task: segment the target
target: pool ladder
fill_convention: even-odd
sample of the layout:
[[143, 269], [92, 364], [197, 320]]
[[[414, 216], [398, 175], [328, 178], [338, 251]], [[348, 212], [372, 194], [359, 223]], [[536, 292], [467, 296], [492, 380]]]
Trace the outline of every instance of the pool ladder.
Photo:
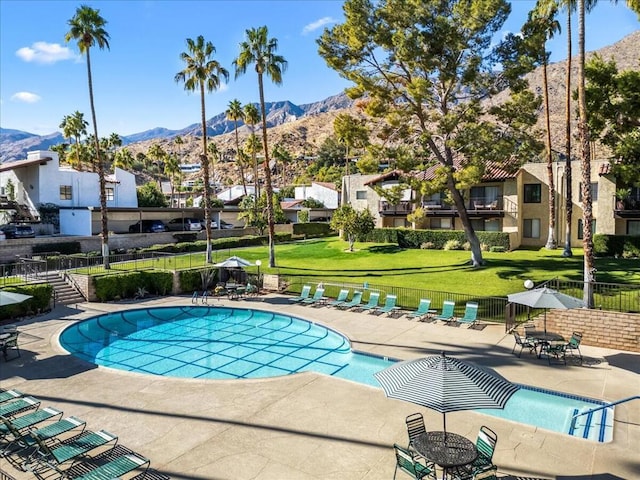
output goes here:
[[[586, 410], [582, 411], [574, 409], [569, 430], [570, 435], [586, 438], [601, 442], [607, 442], [611, 440], [613, 435], [613, 406], [633, 400], [640, 399], [640, 396], [636, 395]], [[577, 419], [586, 415], [584, 425]], [[594, 414], [597, 412], [601, 412], [600, 416]]]

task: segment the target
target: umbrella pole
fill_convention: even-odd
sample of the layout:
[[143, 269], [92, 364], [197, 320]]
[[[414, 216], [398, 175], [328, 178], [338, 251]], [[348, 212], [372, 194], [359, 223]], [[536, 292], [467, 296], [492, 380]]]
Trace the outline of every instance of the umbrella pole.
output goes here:
[[547, 331], [546, 319], [547, 313], [547, 308], [545, 308], [544, 315], [544, 333], [546, 337]]
[[445, 445], [446, 443], [446, 413], [443, 412], [443, 429], [445, 436]]

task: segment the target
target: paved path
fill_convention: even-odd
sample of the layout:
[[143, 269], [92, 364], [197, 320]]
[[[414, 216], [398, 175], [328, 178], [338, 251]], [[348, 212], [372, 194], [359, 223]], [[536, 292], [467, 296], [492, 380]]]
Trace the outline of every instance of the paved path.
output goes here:
[[[388, 399], [380, 389], [314, 373], [306, 373], [280, 378], [252, 380], [199, 380], [162, 378], [94, 367], [66, 354], [57, 343], [57, 335], [70, 323], [107, 311], [145, 306], [190, 305], [190, 297], [168, 297], [135, 303], [83, 304], [58, 308], [49, 314], [20, 323], [22, 357], [7, 363], [0, 360], [0, 380], [2, 388], [15, 387], [86, 421], [90, 429], [104, 429], [118, 435], [122, 444], [152, 459], [152, 467], [176, 479], [207, 480], [229, 479], [234, 480], [372, 480], [392, 478], [395, 464], [392, 443], [406, 444], [405, 415], [421, 410], [428, 428], [440, 429], [442, 421], [441, 415], [405, 402]], [[245, 306], [287, 313], [327, 325], [349, 336], [355, 349], [402, 359], [416, 358], [445, 351], [449, 354], [493, 368], [511, 381], [612, 401], [640, 392], [640, 355], [586, 346], [581, 348], [587, 360], [584, 365], [551, 366], [524, 352], [520, 359], [510, 353], [514, 342], [501, 325], [490, 325], [481, 330], [389, 318], [330, 309], [289, 305], [285, 297], [270, 295], [244, 301], [221, 300], [220, 305]], [[447, 415], [447, 428], [474, 440], [480, 425], [487, 424], [500, 435], [494, 460], [501, 470], [522, 477], [574, 479], [640, 478], [640, 402], [616, 406], [614, 440], [607, 444], [599, 444], [472, 412], [457, 412]], [[0, 459], [0, 468], [18, 479], [31, 478], [13, 468], [6, 459]]]

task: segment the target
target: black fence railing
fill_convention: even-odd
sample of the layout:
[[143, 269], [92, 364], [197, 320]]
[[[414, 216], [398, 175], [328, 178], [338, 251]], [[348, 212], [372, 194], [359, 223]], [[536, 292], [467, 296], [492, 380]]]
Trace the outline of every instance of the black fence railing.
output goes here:
[[[594, 308], [602, 310], [615, 311], [633, 313], [640, 313], [640, 285], [598, 282], [594, 282], [590, 285], [593, 293], [594, 303]], [[585, 285], [584, 281], [571, 281], [556, 279], [552, 279], [544, 284], [548, 287], [574, 297], [582, 299]]]

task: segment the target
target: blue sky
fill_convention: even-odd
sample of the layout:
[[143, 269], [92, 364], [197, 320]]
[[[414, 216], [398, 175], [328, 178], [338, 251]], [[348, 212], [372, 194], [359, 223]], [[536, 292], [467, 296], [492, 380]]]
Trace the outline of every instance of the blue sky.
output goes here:
[[[235, 81], [232, 63], [237, 54], [246, 29], [267, 25], [270, 36], [279, 39], [279, 53], [289, 61], [281, 87], [265, 82], [265, 97], [267, 101], [289, 100], [297, 104], [311, 103], [341, 92], [348, 84], [329, 68], [318, 54], [316, 40], [325, 27], [343, 21], [342, 0], [245, 0], [173, 1], [169, 0], [97, 1], [86, 0], [86, 4], [99, 10], [108, 23], [106, 29], [110, 35], [110, 50], [91, 50], [94, 90], [100, 137], [112, 134], [129, 135], [157, 127], [180, 129], [199, 121], [199, 95], [188, 93], [172, 79], [184, 67], [178, 56], [186, 49], [186, 39], [202, 35], [216, 46], [216, 58], [231, 72], [230, 82], [220, 90], [206, 97], [207, 119], [224, 111], [230, 101], [237, 98], [243, 104], [258, 101], [257, 79], [252, 69]], [[68, 29], [68, 22], [81, 2], [69, 1], [0, 0], [0, 126], [42, 135], [56, 131], [63, 117], [79, 109], [89, 121], [90, 114], [85, 61], [79, 56], [75, 43], [65, 44], [64, 36]], [[620, 2], [616, 7], [603, 0], [587, 19], [587, 46], [590, 51], [611, 44], [640, 27], [637, 16]], [[505, 31], [517, 32], [534, 4], [534, 0], [514, 0], [512, 16], [505, 25]], [[565, 37], [561, 34], [547, 45], [556, 61], [565, 58]]]

